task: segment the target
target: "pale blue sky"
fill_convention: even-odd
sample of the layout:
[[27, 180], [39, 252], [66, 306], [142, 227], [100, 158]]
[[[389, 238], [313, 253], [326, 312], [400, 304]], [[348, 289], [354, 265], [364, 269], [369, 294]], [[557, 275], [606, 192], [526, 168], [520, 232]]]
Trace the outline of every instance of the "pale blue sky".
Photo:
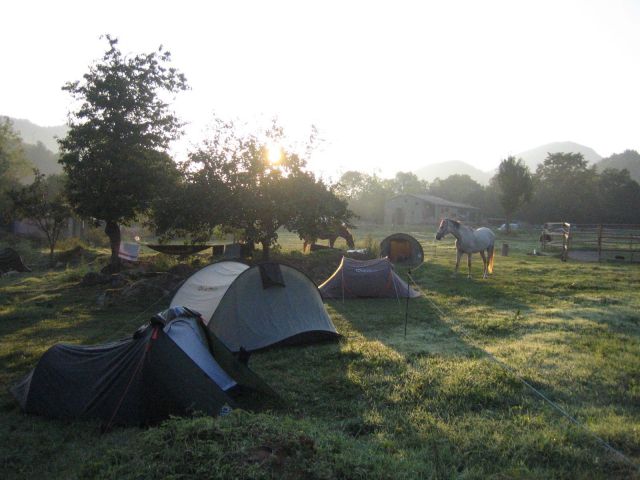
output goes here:
[[302, 139], [314, 123], [326, 141], [310, 162], [315, 171], [334, 178], [350, 168], [387, 175], [441, 161], [461, 160], [488, 171], [506, 156], [553, 141], [574, 141], [591, 147], [604, 156], [629, 148], [640, 149], [640, 1], [415, 1], [285, 1], [181, 2], [117, 0], [108, 2], [23, 0], [3, 5], [1, 36], [3, 73], [0, 77], [0, 113], [46, 125], [65, 123], [70, 97], [59, 89], [65, 81], [80, 79], [90, 62], [102, 55], [106, 44], [97, 37], [106, 32], [119, 37], [124, 52], [148, 51], [163, 43], [173, 54], [174, 65], [186, 74], [193, 90], [179, 97], [175, 107], [181, 118], [189, 123], [187, 136], [174, 150], [181, 157], [191, 143], [198, 143], [213, 112], [259, 123], [277, 115], [292, 137]]

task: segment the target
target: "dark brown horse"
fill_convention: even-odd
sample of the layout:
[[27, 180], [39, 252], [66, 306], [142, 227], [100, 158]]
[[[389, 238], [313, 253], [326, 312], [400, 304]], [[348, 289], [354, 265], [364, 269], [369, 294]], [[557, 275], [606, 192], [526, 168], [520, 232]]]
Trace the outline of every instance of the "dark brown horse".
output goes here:
[[323, 240], [329, 240], [329, 245], [332, 249], [338, 237], [344, 238], [348, 246], [352, 250], [355, 246], [352, 234], [344, 224], [338, 224], [334, 226], [328, 226], [323, 230], [318, 232], [314, 235], [305, 235], [303, 238], [304, 242], [303, 247], [303, 252], [307, 251], [307, 247], [315, 243], [318, 239]]

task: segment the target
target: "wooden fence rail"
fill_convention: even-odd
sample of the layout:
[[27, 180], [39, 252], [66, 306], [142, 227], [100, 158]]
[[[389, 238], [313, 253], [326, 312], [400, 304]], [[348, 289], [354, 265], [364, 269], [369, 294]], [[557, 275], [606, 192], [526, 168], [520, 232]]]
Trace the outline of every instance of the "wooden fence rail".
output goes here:
[[550, 248], [561, 248], [561, 260], [566, 261], [572, 252], [594, 252], [597, 256], [597, 261], [608, 260], [640, 261], [640, 225], [630, 224], [571, 224], [564, 222], [549, 222], [544, 225], [540, 239], [542, 250]]

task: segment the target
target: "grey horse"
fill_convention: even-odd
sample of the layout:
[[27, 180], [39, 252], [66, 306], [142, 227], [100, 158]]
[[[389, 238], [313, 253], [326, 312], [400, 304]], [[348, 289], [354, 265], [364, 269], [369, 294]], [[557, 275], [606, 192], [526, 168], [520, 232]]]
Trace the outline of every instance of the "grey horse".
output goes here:
[[475, 230], [455, 220], [445, 218], [441, 220], [438, 231], [435, 238], [440, 241], [446, 234], [452, 234], [456, 239], [456, 243], [457, 255], [454, 275], [457, 273], [462, 255], [467, 253], [468, 259], [468, 278], [471, 278], [471, 254], [479, 252], [483, 260], [483, 278], [487, 278], [489, 274], [493, 273], [494, 252], [495, 234], [488, 228], [482, 227]]

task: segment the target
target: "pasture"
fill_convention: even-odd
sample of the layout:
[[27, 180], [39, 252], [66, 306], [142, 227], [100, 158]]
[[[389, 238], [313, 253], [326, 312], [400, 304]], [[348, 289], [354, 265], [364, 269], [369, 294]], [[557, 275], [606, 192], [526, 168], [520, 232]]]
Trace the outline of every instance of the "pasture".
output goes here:
[[[78, 282], [94, 263], [0, 278], [0, 478], [303, 478], [307, 479], [518, 478], [639, 478], [640, 450], [640, 270], [637, 264], [561, 262], [557, 257], [528, 255], [536, 247], [538, 232], [519, 232], [510, 238], [498, 233], [494, 274], [483, 281], [481, 257], [473, 255], [473, 279], [466, 279], [466, 268], [455, 278], [451, 278], [455, 257], [452, 238], [435, 243], [432, 231], [408, 231], [423, 244], [426, 262], [410, 274], [426, 296], [410, 301], [405, 335], [405, 303], [394, 300], [327, 301], [326, 306], [343, 339], [337, 343], [280, 349], [253, 354], [249, 365], [283, 396], [283, 406], [257, 413], [235, 411], [225, 418], [173, 418], [153, 428], [116, 429], [103, 435], [95, 423], [57, 421], [23, 415], [7, 388], [30, 369], [53, 342], [100, 343], [131, 333], [153, 313], [167, 307], [170, 297], [104, 307], [95, 302], [105, 287], [79, 287]], [[302, 240], [283, 232], [277, 256], [316, 271], [329, 271], [323, 251], [302, 255]], [[354, 231], [356, 246], [375, 245], [392, 230], [362, 227]], [[519, 375], [587, 428], [574, 424], [524, 386]], [[631, 463], [605, 449], [594, 434], [622, 452]], [[510, 243], [509, 257], [499, 256], [502, 242]], [[513, 368], [512, 373], [499, 367], [487, 354]], [[407, 270], [398, 271], [406, 280]]]

